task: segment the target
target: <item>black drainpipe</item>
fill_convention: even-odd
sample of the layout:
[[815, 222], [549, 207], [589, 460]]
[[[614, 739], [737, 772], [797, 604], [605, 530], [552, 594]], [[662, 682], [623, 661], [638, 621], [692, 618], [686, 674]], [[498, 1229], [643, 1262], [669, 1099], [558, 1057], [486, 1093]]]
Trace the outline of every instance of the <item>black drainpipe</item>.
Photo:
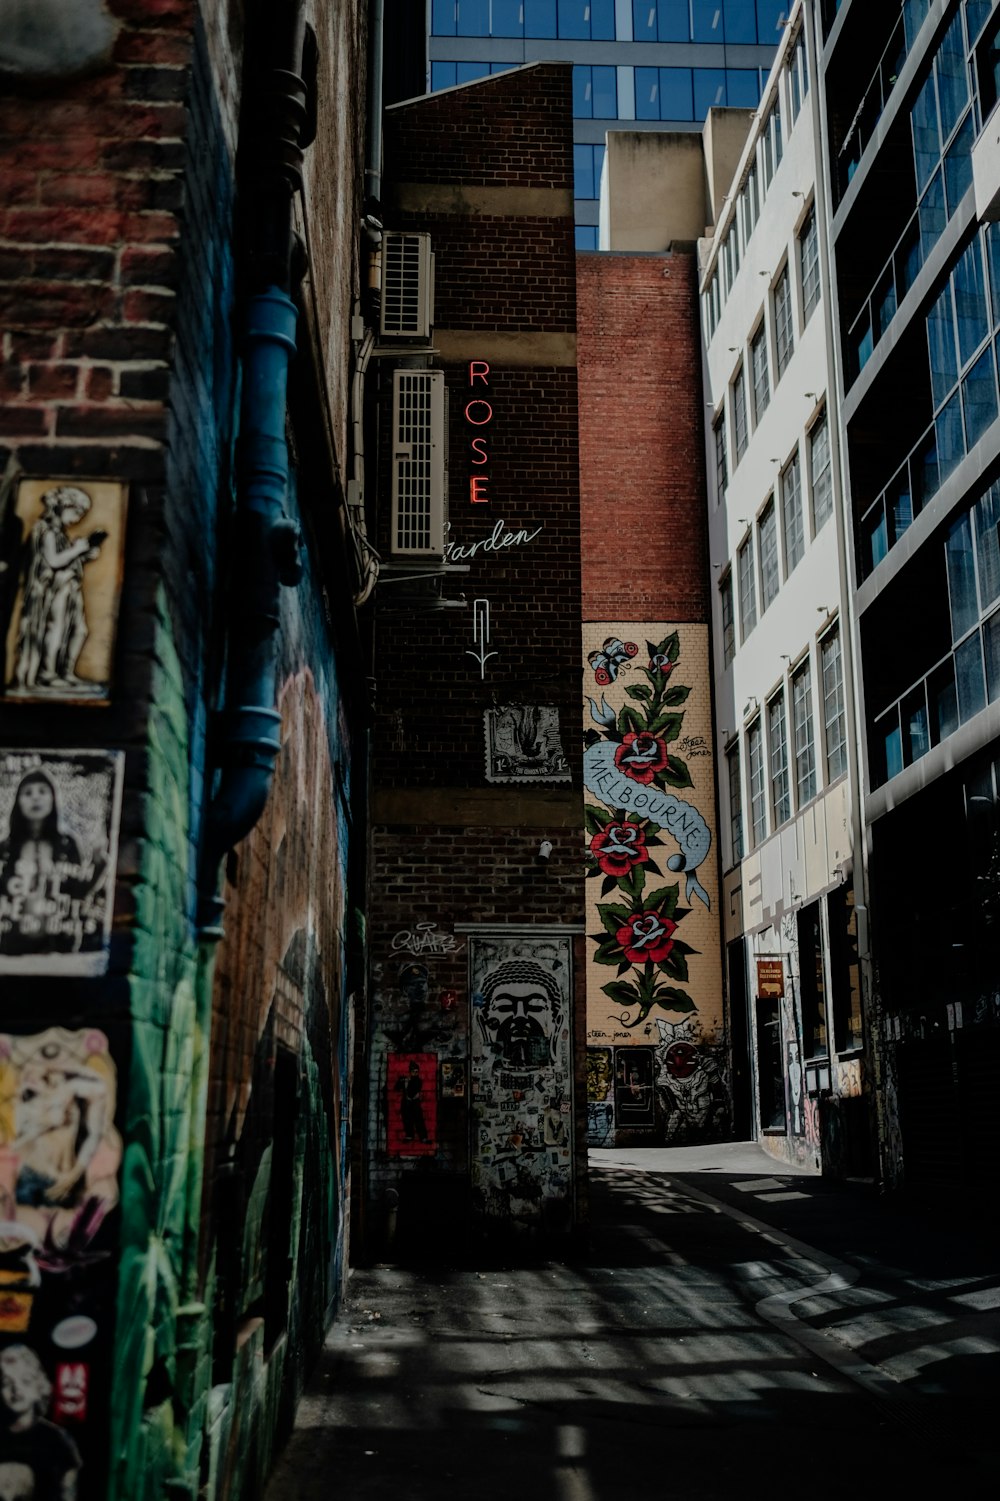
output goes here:
[[241, 197], [253, 207], [242, 216], [249, 253], [244, 266], [244, 306], [242, 318], [242, 380], [224, 709], [214, 759], [216, 778], [203, 833], [199, 878], [199, 927], [203, 939], [221, 939], [224, 902], [219, 893], [219, 861], [254, 827], [266, 803], [280, 746], [280, 716], [277, 710], [277, 639], [281, 587], [297, 585], [301, 576], [299, 527], [287, 515], [288, 451], [285, 436], [288, 366], [295, 352], [296, 307], [292, 299], [294, 262], [301, 260], [292, 226], [292, 202], [301, 185], [303, 150], [311, 141], [310, 94], [302, 74], [306, 36], [302, 0], [290, 0], [259, 34], [257, 86], [250, 81], [243, 108], [240, 172]]

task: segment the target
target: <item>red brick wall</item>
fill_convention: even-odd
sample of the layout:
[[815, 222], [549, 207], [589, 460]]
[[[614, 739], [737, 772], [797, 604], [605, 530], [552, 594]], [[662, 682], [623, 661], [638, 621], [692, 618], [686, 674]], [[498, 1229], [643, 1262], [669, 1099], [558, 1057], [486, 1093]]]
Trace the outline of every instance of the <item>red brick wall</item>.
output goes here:
[[704, 435], [695, 256], [686, 252], [661, 256], [580, 254], [577, 269], [583, 612], [584, 620], [640, 619], [700, 622], [709, 619], [705, 512]]

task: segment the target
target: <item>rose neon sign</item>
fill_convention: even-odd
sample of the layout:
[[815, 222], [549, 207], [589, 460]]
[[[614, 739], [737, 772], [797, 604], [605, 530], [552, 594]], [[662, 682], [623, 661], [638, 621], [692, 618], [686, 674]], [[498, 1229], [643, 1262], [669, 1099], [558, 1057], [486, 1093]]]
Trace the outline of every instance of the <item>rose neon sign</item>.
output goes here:
[[[493, 421], [494, 411], [490, 401], [477, 393], [468, 400], [464, 410], [466, 420], [472, 428], [487, 428]], [[489, 477], [486, 473], [472, 473], [469, 480], [470, 503], [489, 503], [490, 498], [487, 492]], [[469, 362], [468, 382], [470, 391], [476, 391], [478, 381], [489, 391], [489, 363], [479, 360]], [[486, 434], [482, 433], [470, 438], [470, 463], [476, 466], [486, 466], [489, 461]]]

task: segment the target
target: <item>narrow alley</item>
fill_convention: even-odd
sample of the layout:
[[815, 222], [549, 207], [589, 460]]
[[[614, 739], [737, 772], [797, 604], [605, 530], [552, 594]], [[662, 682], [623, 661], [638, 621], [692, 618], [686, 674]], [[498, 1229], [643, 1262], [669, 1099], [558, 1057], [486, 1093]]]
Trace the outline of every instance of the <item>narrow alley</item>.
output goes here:
[[971, 1231], [918, 1219], [881, 1201], [867, 1186], [839, 1185], [775, 1165], [756, 1145], [591, 1153], [591, 1245], [575, 1264], [547, 1260], [515, 1270], [494, 1264], [380, 1266], [358, 1271], [298, 1412], [297, 1426], [274, 1472], [266, 1501], [314, 1501], [335, 1491], [356, 1501], [555, 1497], [562, 1501], [714, 1497], [803, 1485], [814, 1495], [902, 1493], [910, 1483], [923, 1495], [942, 1484], [988, 1494], [1000, 1471], [994, 1410], [1000, 1359], [1000, 1258]]

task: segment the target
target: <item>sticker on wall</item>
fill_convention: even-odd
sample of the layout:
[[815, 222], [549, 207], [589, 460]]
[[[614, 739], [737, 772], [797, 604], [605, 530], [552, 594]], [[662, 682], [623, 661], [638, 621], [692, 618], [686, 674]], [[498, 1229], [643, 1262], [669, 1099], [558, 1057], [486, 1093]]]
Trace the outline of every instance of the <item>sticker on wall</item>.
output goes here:
[[437, 1055], [429, 1053], [395, 1053], [388, 1056], [388, 1112], [387, 1149], [391, 1156], [432, 1156], [437, 1151]]
[[465, 1066], [463, 1061], [446, 1060], [441, 1063], [441, 1091], [442, 1097], [455, 1098], [464, 1098], [466, 1091], [466, 1085]]
[[0, 638], [4, 651], [3, 693], [12, 701], [108, 702], [122, 577], [127, 487], [118, 482], [82, 480], [22, 479], [6, 515], [0, 515]]
[[589, 1101], [587, 1107], [587, 1147], [610, 1147], [614, 1145], [614, 1120], [613, 1107], [611, 1103]]
[[588, 1048], [586, 1056], [587, 1072], [587, 1096], [589, 1101], [600, 1102], [610, 1098], [612, 1090], [612, 1057], [611, 1050], [607, 1048]]
[[124, 756], [120, 752], [72, 750], [0, 750], [0, 973], [99, 974], [106, 970], [110, 937]]
[[558, 709], [551, 706], [528, 706], [516, 704], [485, 710], [486, 778], [491, 784], [527, 781], [568, 782], [571, 778], [570, 768], [561, 744]]
[[472, 995], [471, 1060], [474, 1105], [473, 1162], [474, 1204], [485, 1221], [504, 1226], [504, 1231], [566, 1230], [571, 1219], [571, 955], [569, 938], [536, 936], [524, 932], [511, 935], [487, 933], [469, 936], [470, 982]]
[[[37, 1497], [71, 1498], [77, 1495], [77, 1481], [82, 1465], [81, 1457], [74, 1441], [64, 1429], [46, 1417], [53, 1394], [53, 1385], [38, 1354], [27, 1344], [12, 1343], [0, 1350], [0, 1383], [4, 1396], [0, 1415], [0, 1497], [14, 1501], [28, 1501]], [[58, 1415], [57, 1404], [53, 1401], [53, 1414]]]
[[[38, 1286], [40, 1272], [61, 1272], [92, 1259], [89, 1248], [107, 1214], [118, 1202], [118, 1176], [122, 1158], [122, 1141], [114, 1125], [116, 1097], [116, 1071], [105, 1034], [94, 1028], [75, 1031], [53, 1026], [42, 1033], [27, 1035], [0, 1034], [0, 1218], [4, 1223], [8, 1267], [12, 1256], [23, 1273], [20, 1284], [24, 1290]], [[88, 1319], [75, 1324], [78, 1339], [91, 1324]]]

